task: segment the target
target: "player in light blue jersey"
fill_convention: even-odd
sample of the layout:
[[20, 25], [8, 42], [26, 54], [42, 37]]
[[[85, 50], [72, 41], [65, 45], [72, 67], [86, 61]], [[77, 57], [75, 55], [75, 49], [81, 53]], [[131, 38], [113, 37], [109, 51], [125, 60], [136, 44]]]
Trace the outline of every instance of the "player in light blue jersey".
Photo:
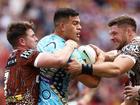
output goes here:
[[[55, 30], [54, 33], [50, 34], [51, 35], [46, 36], [40, 40], [37, 46], [37, 49], [41, 52], [48, 52], [53, 53], [63, 49], [62, 48], [65, 46], [65, 41], [69, 39], [79, 42], [80, 35], [79, 35], [81, 28], [79, 14], [75, 10], [68, 8], [61, 8], [55, 12], [54, 19]], [[52, 68], [41, 68], [40, 77], [40, 92], [38, 105], [63, 105], [67, 104], [68, 90], [68, 86], [72, 75], [70, 74], [63, 68], [56, 69]], [[79, 80], [83, 82], [87, 85], [90, 84], [90, 87], [95, 87], [98, 85], [99, 81], [96, 80], [98, 79], [88, 75], [83, 75], [82, 76], [78, 76]], [[71, 61], [71, 58], [77, 59], [78, 61], [82, 63], [84, 62], [78, 50], [76, 49], [75, 49], [70, 58]], [[88, 83], [89, 81], [90, 79], [90, 83]], [[86, 80], [85, 78], [87, 76]]]

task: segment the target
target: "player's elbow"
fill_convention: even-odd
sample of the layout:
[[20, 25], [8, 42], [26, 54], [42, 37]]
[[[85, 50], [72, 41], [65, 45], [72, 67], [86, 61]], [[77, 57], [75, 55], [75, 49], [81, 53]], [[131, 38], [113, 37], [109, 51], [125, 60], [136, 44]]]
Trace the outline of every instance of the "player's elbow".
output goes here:
[[95, 88], [99, 85], [100, 81], [101, 78], [99, 77], [94, 78], [91, 82], [86, 83], [86, 86], [90, 88]]
[[82, 74], [78, 76], [77, 75], [75, 79], [76, 79], [82, 83], [86, 86], [90, 88], [95, 88], [99, 85], [101, 78], [96, 76], [94, 76], [88, 75]]
[[85, 85], [90, 88], [95, 88], [99, 85], [100, 81], [98, 81]]

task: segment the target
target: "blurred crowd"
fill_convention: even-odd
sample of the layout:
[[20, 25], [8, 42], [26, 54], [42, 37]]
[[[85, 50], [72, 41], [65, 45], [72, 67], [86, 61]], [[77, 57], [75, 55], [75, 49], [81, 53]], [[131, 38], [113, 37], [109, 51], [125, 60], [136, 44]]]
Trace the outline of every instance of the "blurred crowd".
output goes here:
[[[138, 34], [140, 31], [140, 0], [0, 0], [0, 103], [1, 105], [5, 105], [3, 92], [4, 78], [4, 68], [6, 64], [6, 60], [12, 48], [11, 47], [7, 41], [6, 36], [6, 31], [8, 24], [12, 22], [12, 21], [25, 20], [33, 21], [35, 23], [36, 35], [37, 35], [39, 39], [46, 35], [50, 34], [53, 30], [53, 15], [56, 9], [62, 7], [69, 7], [74, 9], [80, 13], [81, 25], [82, 25], [81, 38], [81, 44], [87, 44], [91, 43], [96, 45], [98, 46], [105, 51], [113, 50], [113, 46], [108, 36], [108, 31], [107, 24], [108, 20], [117, 16], [127, 14], [135, 18], [138, 26]], [[79, 97], [78, 98], [74, 98], [74, 100], [78, 101], [80, 105], [85, 105], [81, 103], [88, 102], [84, 104], [87, 105], [119, 105], [123, 98], [122, 95], [124, 78], [123, 79], [117, 78], [110, 78], [112, 79], [103, 78], [97, 89], [90, 89], [86, 87], [79, 83], [75, 85], [70, 88], [71, 89], [74, 87], [78, 88], [78, 90], [75, 94]]]

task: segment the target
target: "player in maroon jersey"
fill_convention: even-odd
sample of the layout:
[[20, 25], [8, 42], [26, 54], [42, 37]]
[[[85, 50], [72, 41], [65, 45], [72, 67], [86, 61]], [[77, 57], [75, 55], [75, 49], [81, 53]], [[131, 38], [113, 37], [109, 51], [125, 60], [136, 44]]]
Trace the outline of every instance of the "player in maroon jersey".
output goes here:
[[10, 44], [12, 45], [13, 49], [13, 50], [8, 59], [5, 74], [5, 87], [4, 87], [6, 99], [6, 103], [9, 105], [36, 105], [38, 100], [38, 79], [39, 71], [39, 67], [52, 67], [56, 68], [61, 67], [65, 65], [74, 49], [74, 48], [78, 46], [76, 42], [72, 40], [68, 40], [65, 44], [66, 45], [62, 50], [57, 52], [57, 53], [52, 54], [45, 52], [47, 53], [40, 53], [37, 51], [36, 50], [36, 45], [38, 40], [33, 30], [33, 24], [24, 21], [22, 22], [15, 22], [11, 24], [8, 28], [7, 33], [7, 38]]

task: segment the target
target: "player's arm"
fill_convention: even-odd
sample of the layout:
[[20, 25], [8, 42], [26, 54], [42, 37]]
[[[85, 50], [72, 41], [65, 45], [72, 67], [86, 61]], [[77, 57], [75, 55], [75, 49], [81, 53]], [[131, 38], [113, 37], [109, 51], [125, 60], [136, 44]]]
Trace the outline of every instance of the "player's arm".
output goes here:
[[36, 59], [35, 62], [35, 66], [38, 67], [48, 67], [48, 68], [50, 67], [59, 68], [63, 66], [67, 63], [68, 60], [71, 55], [71, 54], [76, 47], [78, 46], [76, 42], [72, 40], [68, 40], [66, 43], [65, 47], [61, 50], [57, 52], [52, 54], [50, 53], [44, 52], [39, 54]]
[[[75, 75], [77, 76], [75, 76], [75, 80], [76, 79], [85, 85], [90, 88], [96, 88], [100, 82], [101, 78], [102, 77], [98, 77], [94, 75], [90, 75], [84, 74], [77, 75], [76, 74], [75, 72], [74, 74], [71, 75]], [[103, 62], [104, 62], [104, 56], [102, 54], [101, 52], [100, 55], [99, 53], [95, 63], [96, 64]], [[72, 60], [74, 60], [73, 58]]]
[[95, 64], [91, 65], [93, 66], [93, 74], [98, 76], [109, 77], [119, 76], [119, 75], [124, 73], [128, 71], [133, 67], [135, 63], [135, 59], [132, 57], [130, 56], [120, 55], [112, 62], [104, 62], [99, 64]]
[[90, 88], [96, 88], [100, 82], [101, 77], [100, 79], [100, 77], [89, 75], [83, 74], [78, 76], [77, 75], [76, 79], [85, 85]]
[[[89, 75], [85, 74], [76, 75], [77, 74], [75, 72], [74, 74], [75, 76], [76, 74], [75, 78], [76, 79], [85, 85], [90, 88], [95, 88], [99, 85], [101, 78], [102, 77], [98, 77], [94, 75]], [[101, 53], [100, 53], [96, 56], [98, 56], [96, 59], [95, 64], [99, 63], [104, 62], [105, 58], [103, 54]], [[73, 59], [72, 58], [72, 60], [73, 60]], [[73, 75], [73, 74], [72, 74], [72, 75]]]
[[[76, 75], [76, 79], [81, 82], [85, 85], [90, 88], [95, 88], [99, 85], [101, 78], [102, 77], [98, 77], [94, 75], [81, 74], [77, 76]], [[98, 54], [98, 57], [96, 59], [95, 65], [96, 64], [97, 64], [105, 61], [103, 60], [105, 59], [102, 53]]]
[[69, 72], [72, 72], [70, 73], [74, 72], [78, 74], [78, 73], [82, 73], [80, 72], [87, 74], [85, 73], [92, 75], [90, 74], [95, 75], [102, 77], [112, 77], [117, 76], [128, 71], [133, 67], [135, 63], [135, 59], [132, 57], [131, 59], [131, 57], [119, 55], [113, 62], [105, 62], [97, 64], [88, 65], [87, 67], [87, 65], [83, 65], [78, 62], [74, 61], [69, 63], [68, 68]]

